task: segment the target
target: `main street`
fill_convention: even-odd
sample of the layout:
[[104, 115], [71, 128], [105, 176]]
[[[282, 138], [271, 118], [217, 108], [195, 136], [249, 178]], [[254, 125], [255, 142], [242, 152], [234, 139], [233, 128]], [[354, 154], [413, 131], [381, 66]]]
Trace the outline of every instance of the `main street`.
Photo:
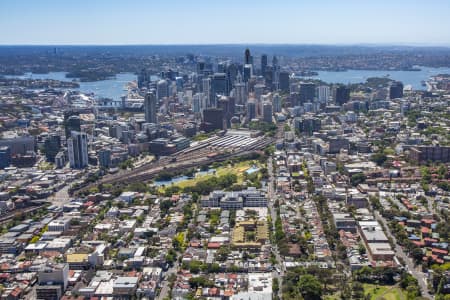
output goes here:
[[[273, 163], [273, 157], [270, 155], [267, 161], [267, 166], [269, 178], [267, 185], [268, 200], [268, 205], [271, 217], [272, 223], [272, 228], [275, 229], [275, 224], [277, 217], [277, 211], [274, 205], [278, 197], [275, 186], [275, 179]], [[272, 241], [272, 251], [275, 256], [277, 262], [274, 270], [272, 274], [273, 278], [277, 278], [279, 284], [278, 297], [280, 299], [282, 299], [282, 288], [284, 272], [284, 259], [280, 255], [278, 247], [275, 241]], [[277, 127], [276, 137], [275, 138], [276, 140], [284, 138], [284, 128], [285, 124], [281, 123]]]
[[[270, 212], [272, 221], [272, 228], [275, 228], [275, 223], [277, 216], [276, 208], [274, 206], [277, 197], [276, 192], [274, 187], [275, 185], [275, 180], [273, 172], [273, 167], [272, 156], [270, 156], [267, 162], [267, 166], [269, 177], [268, 185], [267, 188], [269, 201], [268, 202]], [[274, 278], [277, 278], [279, 283], [279, 288], [278, 295], [279, 299], [282, 299], [282, 278], [284, 274], [284, 259], [280, 256], [278, 248], [276, 244], [273, 244], [272, 251], [274, 254], [277, 262], [276, 265], [276, 270], [272, 273]], [[272, 242], [275, 243], [275, 241]]]
[[426, 278], [426, 275], [417, 268], [411, 258], [408, 256], [406, 254], [401, 246], [397, 244], [397, 240], [391, 232], [389, 228], [386, 220], [378, 211], [374, 210], [374, 213], [377, 220], [383, 224], [384, 228], [386, 228], [386, 233], [392, 240], [395, 245], [395, 251], [397, 256], [403, 259], [408, 269], [408, 272], [417, 279], [422, 292], [422, 296], [431, 299], [435, 299], [429, 292], [428, 286]]

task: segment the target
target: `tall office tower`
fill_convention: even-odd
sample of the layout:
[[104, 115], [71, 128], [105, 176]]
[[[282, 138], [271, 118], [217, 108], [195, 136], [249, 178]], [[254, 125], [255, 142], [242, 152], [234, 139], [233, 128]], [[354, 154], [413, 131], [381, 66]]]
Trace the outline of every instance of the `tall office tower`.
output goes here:
[[165, 80], [159, 80], [157, 84], [157, 100], [159, 100], [165, 97], [168, 97], [169, 95], [169, 86], [167, 81]]
[[318, 101], [321, 103], [326, 103], [329, 101], [330, 95], [330, 90], [329, 86], [322, 86], [324, 85], [317, 87], [317, 91]]
[[237, 104], [241, 105], [246, 103], [247, 100], [246, 85], [243, 81], [242, 78], [241, 73], [238, 73], [234, 85], [234, 92], [233, 96], [235, 97], [236, 104]]
[[268, 123], [272, 123], [273, 107], [271, 103], [269, 102], [263, 102], [263, 112], [262, 117], [263, 115], [263, 121]]
[[294, 118], [294, 127], [304, 134], [310, 136], [312, 136], [314, 131], [319, 131], [321, 128], [321, 120], [318, 118], [311, 116], [305, 115], [307, 116], [302, 117], [298, 117]]
[[280, 67], [278, 64], [278, 60], [276, 56], [274, 55], [272, 60], [273, 78], [273, 82], [274, 90], [278, 90], [279, 88], [279, 79]]
[[211, 107], [212, 95], [211, 84], [211, 80], [208, 76], [208, 78], [204, 78], [202, 81], [202, 89], [204, 94], [206, 98], [207, 107]]
[[145, 119], [146, 123], [157, 123], [157, 101], [156, 97], [152, 92], [151, 94], [150, 92], [145, 95], [144, 104]]
[[60, 150], [61, 146], [61, 138], [59, 135], [55, 134], [51, 134], [46, 138], [44, 143], [45, 155], [48, 162], [54, 162], [56, 156]]
[[337, 85], [336, 87], [335, 85], [333, 92], [333, 96], [334, 100], [337, 105], [341, 105], [349, 101], [350, 99], [350, 88], [344, 85]]
[[213, 131], [219, 129], [221, 130], [224, 129], [223, 123], [223, 110], [220, 108], [208, 108], [203, 111], [203, 120], [205, 128], [203, 129], [208, 132]]
[[266, 86], [264, 84], [256, 83], [254, 87], [254, 91], [255, 97], [258, 102], [261, 101], [261, 97], [264, 93]]
[[203, 110], [207, 108], [207, 98], [204, 93], [196, 93], [193, 97], [193, 108], [192, 108], [194, 113], [199, 113], [203, 112]]
[[279, 73], [279, 89], [283, 92], [284, 92], [288, 93], [290, 89], [290, 77], [289, 72], [283, 71]]
[[230, 92], [232, 90], [234, 82], [236, 81], [237, 76], [239, 72], [238, 67], [236, 64], [232, 63], [232, 64], [227, 65], [226, 72], [225, 72], [227, 75], [228, 91]]
[[226, 73], [227, 66], [227, 62], [219, 62], [217, 66], [217, 72], [220, 73]]
[[145, 69], [142, 69], [138, 76], [138, 86], [139, 88], [148, 87], [149, 84], [151, 80], [151, 77]]
[[109, 149], [103, 148], [98, 151], [98, 161], [100, 166], [104, 168], [109, 168], [111, 165], [111, 150]]
[[68, 154], [71, 168], [76, 168], [80, 169], [88, 166], [88, 147], [87, 134], [82, 132], [72, 131], [71, 136], [67, 141], [68, 147]]
[[231, 125], [230, 121], [233, 116], [234, 116], [235, 108], [235, 101], [234, 97], [231, 97], [221, 96], [218, 102], [218, 108], [222, 109], [224, 119], [227, 125], [227, 129]]
[[81, 131], [81, 120], [79, 116], [77, 115], [71, 115], [66, 118], [66, 115], [65, 118], [65, 133], [67, 138], [70, 137], [71, 131]]
[[273, 111], [276, 112], [281, 112], [282, 110], [281, 98], [279, 94], [277, 93], [276, 92], [273, 96], [272, 102], [273, 104]]
[[395, 81], [390, 84], [389, 91], [389, 98], [392, 99], [402, 98], [403, 96], [403, 87], [404, 89], [403, 83], [399, 81]]
[[250, 53], [250, 50], [247, 48], [245, 51], [244, 64], [248, 64], [253, 65], [253, 58]]
[[272, 66], [268, 66], [267, 65], [265, 74], [263, 75], [265, 80], [265, 85], [272, 90], [274, 89], [273, 84], [273, 68]]
[[198, 61], [197, 63], [196, 70], [197, 68], [197, 72], [195, 73], [199, 74], [203, 74], [203, 72], [205, 68], [205, 62], [203, 61]]
[[181, 92], [184, 86], [184, 81], [183, 77], [179, 76], [178, 75], [175, 79], [176, 88], [177, 92]]
[[268, 58], [266, 54], [263, 54], [261, 57], [261, 75], [264, 76], [265, 76], [265, 74], [267, 67], [268, 62]]
[[201, 97], [203, 93], [197, 93], [193, 95], [192, 102], [192, 110], [194, 113], [198, 113], [202, 110], [200, 110], [201, 104]]
[[249, 122], [254, 119], [256, 118], [256, 104], [255, 99], [250, 99], [247, 103], [247, 112], [246, 119], [247, 117], [247, 122]]
[[244, 74], [243, 78], [244, 82], [248, 82], [253, 75], [253, 69], [251, 64], [245, 64], [243, 70], [243, 74]]
[[11, 148], [8, 146], [0, 146], [0, 169], [3, 169], [7, 167], [11, 164]]
[[310, 102], [314, 101], [315, 96], [316, 88], [314, 83], [310, 83], [306, 82], [307, 83], [300, 83], [299, 88], [299, 96], [300, 104], [302, 104], [306, 102]]
[[228, 86], [227, 77], [226, 73], [215, 73], [211, 78], [211, 87], [213, 98], [217, 95], [223, 95], [227, 96], [229, 94], [228, 90]]

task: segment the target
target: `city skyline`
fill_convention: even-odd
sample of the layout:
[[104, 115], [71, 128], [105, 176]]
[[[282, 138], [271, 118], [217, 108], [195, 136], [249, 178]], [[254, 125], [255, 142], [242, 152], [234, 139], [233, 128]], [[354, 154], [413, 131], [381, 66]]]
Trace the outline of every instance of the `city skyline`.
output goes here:
[[450, 11], [450, 6], [442, 5], [444, 1], [436, 0], [424, 2], [399, 0], [394, 3], [385, 0], [369, 3], [352, 0], [341, 2], [323, 0], [312, 3], [303, 1], [279, 1], [275, 3], [267, 1], [253, 1], [241, 2], [233, 0], [222, 3], [211, 4], [205, 1], [173, 1], [169, 3], [149, 3], [137, 0], [127, 2], [95, 1], [64, 1], [56, 2], [46, 0], [37, 2], [27, 1], [1, 2], [0, 7], [0, 45], [144, 45], [249, 44], [289, 44], [340, 45], [367, 44], [444, 46], [450, 46], [450, 33], [446, 29], [450, 27], [450, 22], [446, 17]]

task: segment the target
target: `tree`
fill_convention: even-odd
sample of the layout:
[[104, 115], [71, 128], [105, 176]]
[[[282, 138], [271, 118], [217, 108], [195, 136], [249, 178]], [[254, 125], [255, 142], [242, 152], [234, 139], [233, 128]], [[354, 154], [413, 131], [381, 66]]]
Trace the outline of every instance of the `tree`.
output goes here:
[[387, 160], [387, 156], [383, 153], [375, 153], [371, 156], [370, 160], [374, 162], [379, 166], [383, 165], [386, 161]]
[[416, 263], [421, 262], [423, 258], [423, 253], [422, 249], [416, 246], [416, 247], [413, 248], [411, 252], [411, 255], [414, 259]]
[[366, 249], [363, 243], [359, 243], [358, 248], [358, 249], [360, 255], [366, 254]]
[[358, 173], [351, 176], [351, 184], [354, 186], [356, 186], [361, 183], [365, 182], [366, 178], [366, 176], [362, 173]]
[[321, 299], [322, 293], [322, 286], [320, 282], [315, 276], [308, 274], [301, 276], [298, 282], [297, 286], [301, 295], [302, 295], [305, 300], [310, 300]]
[[364, 295], [364, 288], [362, 284], [358, 282], [354, 282], [352, 285], [353, 294], [353, 298], [356, 299], [363, 299]]

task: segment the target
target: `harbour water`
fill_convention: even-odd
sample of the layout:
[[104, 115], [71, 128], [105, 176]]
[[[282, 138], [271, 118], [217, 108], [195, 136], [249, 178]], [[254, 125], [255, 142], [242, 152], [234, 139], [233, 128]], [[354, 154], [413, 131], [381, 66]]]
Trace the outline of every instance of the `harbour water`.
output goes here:
[[[127, 83], [132, 81], [137, 80], [137, 76], [132, 73], [118, 73], [115, 77], [110, 79], [90, 82], [78, 82], [80, 86], [78, 90], [84, 93], [94, 93], [96, 97], [104, 98], [108, 98], [116, 100], [119, 100], [122, 96], [127, 94], [127, 91], [123, 89], [125, 88]], [[37, 74], [27, 73], [21, 76], [4, 76], [8, 78], [33, 79], [50, 79], [64, 81], [72, 81], [72, 78], [65, 78], [66, 72], [52, 72], [45, 74]]]
[[[422, 81], [429, 79], [431, 76], [439, 74], [450, 74], [450, 68], [440, 68], [418, 67], [421, 71], [399, 71], [359, 70], [350, 70], [341, 72], [329, 71], [318, 71], [318, 76], [308, 77], [306, 78], [319, 79], [328, 83], [341, 83], [345, 84], [352, 83], [361, 83], [365, 82], [367, 78], [374, 77], [388, 77], [392, 79], [401, 81], [406, 86], [411, 85], [413, 89], [420, 90], [426, 89], [422, 85]], [[96, 97], [110, 98], [115, 100], [119, 100], [121, 96], [126, 95], [125, 87], [128, 82], [137, 80], [137, 76], [132, 73], [119, 73], [113, 78], [105, 80], [90, 82], [79, 82], [80, 86], [79, 91], [86, 93], [95, 93]], [[8, 78], [18, 78], [51, 79], [65, 81], [73, 80], [65, 77], [66, 72], [51, 72], [46, 74], [37, 74], [27, 73], [21, 76], [4, 76]]]
[[350, 70], [341, 72], [325, 71], [318, 71], [318, 76], [307, 77], [314, 79], [319, 79], [328, 83], [340, 83], [345, 84], [362, 83], [371, 77], [386, 77], [403, 82], [404, 86], [411, 85], [414, 90], [424, 90], [427, 88], [422, 85], [422, 81], [426, 81], [432, 76], [440, 74], [450, 74], [450, 68], [440, 68], [418, 67], [421, 71], [392, 71], [388, 70], [384, 71], [374, 70]]

